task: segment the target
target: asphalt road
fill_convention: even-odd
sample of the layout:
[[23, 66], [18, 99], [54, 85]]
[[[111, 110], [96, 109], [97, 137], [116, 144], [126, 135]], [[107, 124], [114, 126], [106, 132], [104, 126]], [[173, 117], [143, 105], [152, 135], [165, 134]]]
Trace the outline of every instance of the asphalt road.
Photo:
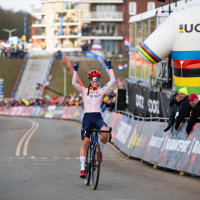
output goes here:
[[176, 172], [168, 172], [160, 169], [154, 170], [150, 164], [145, 163], [141, 163], [137, 160], [128, 159], [110, 144], [106, 145], [103, 151], [104, 162], [101, 165], [101, 171], [99, 184], [97, 190], [93, 191], [91, 186], [85, 186], [84, 181], [79, 178], [80, 165], [79, 162], [79, 151], [81, 143], [80, 134], [81, 124], [77, 122], [57, 120], [52, 120], [31, 118], [27, 119], [23, 118], [0, 117], [0, 196], [0, 200], [86, 200], [102, 200], [106, 199], [112, 200], [133, 199], [137, 200], [156, 199], [160, 200], [199, 199], [200, 193], [200, 177], [181, 176]]

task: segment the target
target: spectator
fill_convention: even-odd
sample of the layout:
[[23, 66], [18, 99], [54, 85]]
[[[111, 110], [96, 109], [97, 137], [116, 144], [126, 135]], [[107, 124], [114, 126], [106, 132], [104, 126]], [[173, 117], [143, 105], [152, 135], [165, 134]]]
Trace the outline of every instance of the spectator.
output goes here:
[[190, 113], [190, 112], [192, 109], [192, 108], [189, 103], [189, 101], [187, 101], [188, 97], [188, 94], [186, 86], [185, 88], [181, 88], [178, 92], [181, 103], [180, 109], [179, 110], [176, 114], [177, 119], [176, 120], [175, 130], [174, 134], [176, 134], [177, 130], [179, 127], [179, 126], [183, 121], [185, 117], [189, 117]]
[[195, 94], [190, 94], [188, 99], [189, 103], [192, 108], [192, 113], [187, 125], [186, 130], [186, 134], [187, 132], [186, 138], [188, 137], [191, 131], [194, 124], [198, 121], [200, 121], [196, 118], [200, 117], [200, 103], [197, 95]]
[[178, 92], [179, 91], [176, 91], [173, 96], [173, 99], [170, 101], [173, 102], [173, 108], [172, 108], [168, 122], [168, 127], [163, 131], [166, 132], [173, 126], [173, 125], [175, 121], [175, 118], [176, 114], [180, 107], [181, 101], [180, 103], [180, 98]]

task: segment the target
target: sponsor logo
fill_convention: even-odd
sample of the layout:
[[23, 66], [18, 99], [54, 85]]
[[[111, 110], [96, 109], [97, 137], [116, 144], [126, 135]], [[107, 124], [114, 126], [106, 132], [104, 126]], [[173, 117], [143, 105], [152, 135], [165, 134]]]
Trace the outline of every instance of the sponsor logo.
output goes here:
[[148, 110], [150, 113], [159, 114], [160, 114], [159, 109], [159, 101], [157, 100], [153, 100], [149, 99], [148, 102]]
[[133, 148], [133, 147], [136, 143], [138, 139], [139, 135], [140, 134], [136, 134], [137, 128], [137, 124], [134, 129], [133, 133], [129, 141], [128, 148]]
[[192, 153], [200, 154], [200, 141], [196, 141], [192, 150]]
[[90, 98], [94, 98], [92, 97], [97, 98], [102, 95], [100, 94], [96, 95], [90, 95]]
[[148, 145], [148, 146], [157, 147], [155, 148], [160, 148], [164, 140], [164, 138], [153, 136], [152, 136], [150, 141]]
[[181, 152], [185, 152], [187, 151], [189, 146], [191, 142], [191, 141], [180, 140], [172, 139], [168, 139], [164, 148], [166, 150]]
[[197, 25], [193, 24], [180, 24], [179, 27], [179, 33], [190, 33], [194, 31], [199, 33], [200, 31], [200, 24], [195, 24]]
[[136, 94], [136, 107], [141, 107], [139, 108], [144, 109], [144, 97], [140, 95]]
[[125, 143], [130, 133], [132, 126], [122, 121], [119, 127], [118, 132], [116, 136], [116, 137], [122, 144], [126, 144]]

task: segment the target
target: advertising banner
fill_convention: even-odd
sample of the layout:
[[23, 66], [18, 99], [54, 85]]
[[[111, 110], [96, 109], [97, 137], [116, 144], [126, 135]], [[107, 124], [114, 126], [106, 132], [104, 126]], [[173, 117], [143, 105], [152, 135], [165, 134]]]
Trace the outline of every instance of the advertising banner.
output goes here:
[[153, 164], [157, 162], [163, 146], [168, 137], [168, 132], [164, 132], [164, 130], [167, 126], [167, 123], [161, 122], [159, 122], [156, 127], [153, 134], [152, 134], [150, 139], [147, 145], [143, 156], [142, 159], [145, 160], [145, 161]]
[[41, 107], [41, 109], [39, 115], [40, 118], [44, 118], [47, 110], [47, 107]]
[[27, 107], [26, 111], [25, 116], [30, 117], [33, 109], [33, 106], [29, 106], [31, 107]]
[[134, 123], [134, 119], [130, 118], [126, 116], [123, 116], [119, 127], [116, 135], [113, 142], [119, 149], [123, 150], [123, 148], [127, 140], [127, 139], [131, 133], [132, 127]]
[[76, 106], [72, 106], [67, 116], [67, 119], [72, 119], [76, 111]]
[[15, 112], [15, 116], [21, 116], [21, 114], [24, 108], [23, 106], [18, 106], [18, 109], [16, 113]]
[[70, 113], [71, 107], [65, 106], [64, 109], [63, 113], [61, 118], [64, 119], [69, 119], [67, 118], [68, 116], [69, 111]]
[[109, 127], [112, 127], [112, 140], [110, 141], [114, 142], [115, 137], [117, 133], [119, 127], [122, 120], [123, 116], [122, 114], [114, 113], [114, 112], [110, 115], [115, 117], [113, 119], [113, 120]]
[[3, 109], [4, 111], [4, 107], [0, 107], [0, 115], [3, 115], [4, 114]]
[[134, 144], [134, 146], [133, 150], [130, 155], [131, 156], [137, 158], [142, 158], [143, 154], [144, 154], [145, 150], [150, 138], [152, 137], [150, 136], [154, 133], [154, 129], [155, 130], [158, 123], [159, 122], [151, 122], [153, 121], [149, 122], [145, 121], [143, 124], [143, 126], [141, 131], [139, 135], [138, 136], [137, 141], [136, 139], [135, 144], [133, 142], [132, 146]]
[[83, 111], [84, 112], [82, 108], [83, 107], [78, 106], [77, 105], [76, 110], [74, 114], [72, 119], [79, 121], [82, 121], [82, 117], [81, 119], [82, 115]]
[[[194, 134], [191, 145], [187, 154], [187, 156], [183, 167], [182, 170], [183, 171], [193, 174], [200, 175], [200, 133], [200, 124], [198, 123], [197, 123], [193, 126], [192, 133]], [[189, 138], [192, 137], [190, 132], [188, 139], [192, 140]], [[193, 133], [194, 132], [196, 133]]]
[[46, 112], [44, 116], [46, 118], [53, 118], [54, 112], [56, 110], [56, 106], [54, 105], [50, 106], [48, 106]]
[[24, 107], [21, 112], [20, 116], [24, 116], [22, 117], [26, 116], [26, 111], [28, 108], [29, 107]]
[[5, 110], [4, 115], [9, 116], [11, 111], [12, 111], [12, 108], [8, 108], [6, 109]]
[[56, 119], [60, 119], [62, 116], [64, 110], [64, 106], [58, 106], [57, 106], [55, 111], [54, 109], [53, 118]]
[[190, 135], [187, 139], [186, 136], [186, 130], [187, 124], [185, 123], [186, 124], [182, 124], [178, 131], [176, 135], [174, 135], [174, 129], [170, 130], [166, 140], [161, 150], [158, 161], [157, 162], [157, 166], [159, 166], [176, 170], [181, 171], [185, 162], [188, 152], [192, 143], [193, 137], [198, 126], [198, 124], [195, 125], [197, 125], [190, 134]]
[[103, 112], [105, 113], [103, 116], [104, 121], [105, 121], [109, 128], [111, 126], [112, 122], [114, 119], [114, 115], [111, 115], [113, 114], [107, 111]]
[[40, 117], [40, 115], [41, 107], [39, 106], [35, 106], [32, 111], [31, 113], [31, 117]]
[[128, 90], [129, 101], [128, 108], [129, 112], [133, 113], [133, 114], [144, 117], [169, 117], [170, 113], [170, 110], [169, 103], [172, 97], [171, 93], [157, 92], [150, 91], [149, 88], [142, 86], [137, 85], [134, 83], [128, 83], [129, 92]]
[[133, 123], [132, 128], [128, 137], [124, 146], [122, 150], [125, 154], [130, 155], [134, 148], [136, 143], [137, 143], [138, 138], [142, 129], [144, 122], [145, 121], [142, 121], [134, 120], [134, 123], [132, 122]]
[[18, 107], [12, 107], [12, 112], [11, 110], [10, 116], [16, 116], [16, 113], [18, 109]]

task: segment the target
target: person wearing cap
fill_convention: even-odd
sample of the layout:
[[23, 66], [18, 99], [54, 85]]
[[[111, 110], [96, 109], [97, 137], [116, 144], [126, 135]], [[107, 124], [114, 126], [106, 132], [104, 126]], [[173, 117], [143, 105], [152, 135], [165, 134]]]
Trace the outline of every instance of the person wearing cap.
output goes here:
[[188, 99], [189, 103], [192, 108], [192, 113], [187, 125], [186, 130], [186, 134], [187, 132], [186, 138], [188, 137], [195, 123], [199, 121], [198, 118], [199, 116], [200, 118], [200, 102], [197, 95], [195, 94], [190, 94]]
[[190, 113], [192, 109], [191, 105], [190, 105], [188, 100], [187, 102], [188, 96], [187, 88], [185, 87], [183, 88], [181, 88], [178, 92], [181, 103], [179, 110], [176, 114], [176, 119], [175, 130], [174, 134], [176, 134], [178, 129], [180, 125], [184, 120], [185, 117], [189, 117], [190, 115]]
[[163, 131], [166, 132], [173, 126], [173, 125], [175, 121], [175, 117], [177, 112], [179, 109], [181, 104], [179, 95], [178, 94], [178, 90], [174, 93], [173, 98], [174, 99], [172, 99], [174, 103], [172, 107], [172, 109], [170, 113], [170, 116], [168, 122], [168, 127]]

